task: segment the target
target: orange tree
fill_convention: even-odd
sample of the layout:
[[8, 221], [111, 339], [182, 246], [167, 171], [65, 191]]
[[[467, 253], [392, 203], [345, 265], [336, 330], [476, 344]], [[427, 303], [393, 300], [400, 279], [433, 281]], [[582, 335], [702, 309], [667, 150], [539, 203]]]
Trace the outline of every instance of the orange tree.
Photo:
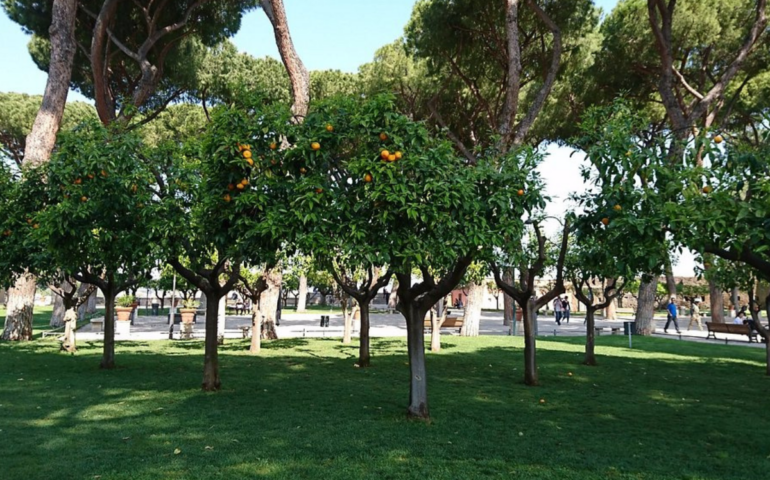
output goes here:
[[204, 375], [202, 386], [204, 390], [218, 390], [221, 385], [218, 366], [218, 306], [220, 299], [233, 289], [238, 280], [241, 264], [254, 265], [273, 262], [282, 238], [282, 232], [276, 229], [275, 221], [286, 214], [283, 196], [285, 180], [280, 168], [282, 152], [278, 147], [289, 123], [290, 111], [284, 106], [265, 106], [247, 99], [236, 104], [215, 109], [203, 135], [190, 141], [159, 169], [157, 177], [165, 180], [160, 187], [162, 200], [161, 215], [165, 220], [156, 232], [169, 263], [179, 274], [202, 291], [206, 298]]
[[[351, 295], [367, 299], [378, 286], [369, 278], [355, 286], [343, 280], [340, 271], [388, 269], [398, 278], [398, 309], [406, 320], [410, 371], [409, 417], [429, 419], [424, 348], [423, 323], [428, 310], [455, 287], [482, 246], [495, 243], [489, 220], [492, 211], [513, 207], [511, 201], [498, 198], [499, 170], [489, 165], [471, 168], [455, 154], [449, 142], [431, 136], [425, 126], [396, 113], [392, 97], [381, 96], [364, 100], [340, 99], [315, 107], [296, 131], [294, 149], [287, 153], [283, 167], [292, 183], [291, 215], [286, 218], [288, 227], [296, 229], [292, 235], [303, 250], [325, 259]], [[412, 271], [420, 272], [416, 281]]]
[[17, 197], [15, 207], [4, 220], [3, 229], [4, 237], [11, 240], [20, 235], [19, 248], [11, 256], [13, 242], [7, 242], [8, 248], [3, 248], [5, 259], [12, 259], [5, 269], [28, 268], [44, 278], [62, 275], [99, 287], [105, 298], [105, 317], [104, 348], [100, 368], [115, 368], [114, 322], [112, 322], [116, 296], [148, 276], [155, 261], [156, 252], [150, 237], [156, 217], [154, 208], [153, 175], [142, 160], [143, 148], [136, 136], [128, 133], [106, 129], [94, 121], [61, 136], [51, 162], [35, 170], [26, 170], [16, 189]]

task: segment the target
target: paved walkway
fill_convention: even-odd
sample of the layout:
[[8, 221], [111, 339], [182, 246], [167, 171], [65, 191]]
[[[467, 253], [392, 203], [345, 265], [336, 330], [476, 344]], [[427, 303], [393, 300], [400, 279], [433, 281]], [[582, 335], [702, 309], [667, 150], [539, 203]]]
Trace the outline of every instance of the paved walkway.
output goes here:
[[[329, 327], [320, 327], [320, 316], [325, 313], [316, 311], [311, 313], [283, 313], [281, 323], [277, 328], [278, 338], [315, 337], [342, 337], [344, 325], [341, 314], [329, 313], [330, 319]], [[131, 340], [135, 341], [168, 339], [169, 326], [167, 317], [140, 316], [136, 318], [128, 335], [116, 334], [116, 341]], [[764, 345], [755, 343], [749, 344], [746, 335], [718, 334], [719, 341], [707, 340], [707, 330], [683, 330], [678, 335], [673, 328], [667, 334], [663, 332], [666, 318], [656, 318], [656, 336], [689, 341], [723, 343], [726, 337], [730, 344], [759, 347]], [[403, 317], [399, 314], [376, 313], [371, 315], [370, 337], [406, 337], [406, 327]], [[538, 320], [538, 335], [542, 337], [555, 336], [585, 336], [585, 329], [582, 317], [573, 317], [569, 323], [556, 324], [552, 316], [540, 316]], [[483, 312], [479, 329], [481, 335], [510, 335], [510, 327], [503, 325], [503, 312]], [[250, 325], [250, 315], [227, 315], [224, 334], [226, 338], [242, 338], [242, 331], [240, 327]], [[618, 334], [623, 334], [623, 322], [633, 320], [632, 318], [622, 318], [614, 321], [596, 320], [596, 326], [605, 328], [601, 335], [611, 335], [611, 328], [619, 329]], [[104, 334], [92, 325], [86, 325], [78, 331], [78, 341], [100, 340]], [[199, 323], [194, 326], [194, 338], [204, 338], [205, 328], [199, 315]], [[179, 338], [179, 325], [174, 326], [174, 338]], [[457, 332], [444, 329], [441, 334], [457, 335]], [[355, 337], [358, 333], [357, 321], [352, 332]], [[516, 335], [524, 334], [519, 323]], [[689, 319], [683, 319], [686, 324], [680, 326], [684, 328]]]

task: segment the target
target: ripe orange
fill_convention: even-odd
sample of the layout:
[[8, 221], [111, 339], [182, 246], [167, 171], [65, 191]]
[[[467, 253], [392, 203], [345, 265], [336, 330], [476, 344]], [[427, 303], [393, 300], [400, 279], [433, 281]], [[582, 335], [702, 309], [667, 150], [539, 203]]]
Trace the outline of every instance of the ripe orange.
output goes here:
[[86, 196], [82, 196], [81, 198], [81, 202], [85, 202], [87, 201], [87, 197]]
[[327, 124], [326, 127], [325, 127], [328, 132], [332, 132], [334, 129], [334, 128], [331, 124]]
[[244, 158], [249, 159], [252, 157], [252, 154], [250, 150], [245, 150], [242, 155], [243, 155]]
[[248, 157], [247, 162], [249, 165], [249, 166], [253, 166], [254, 165], [254, 161], [250, 158], [249, 159]]
[[86, 176], [90, 179], [93, 179], [94, 177], [94, 175], [93, 174], [89, 174]]
[[108, 175], [106, 171], [105, 170], [101, 170], [101, 175], [106, 178]]
[[240, 183], [244, 185], [249, 185], [249, 180], [247, 178], [243, 178]]
[[269, 147], [271, 150], [275, 150], [277, 148], [277, 144], [275, 142], [271, 142], [273, 143], [270, 143]]
[[9, 230], [5, 230], [3, 233], [4, 237], [5, 235], [6, 237], [11, 235], [11, 231]]
[[605, 226], [609, 224], [609, 218], [605, 217], [601, 219], [602, 224], [606, 225]]
[[622, 208], [619, 204], [616, 204], [613, 208], [614, 210], [619, 212], [620, 210], [621, 212]]
[[305, 167], [301, 167], [299, 171], [300, 171], [301, 174], [303, 174], [307, 173], [307, 169]]
[[320, 188], [316, 188], [315, 192], [318, 194], [319, 194], [323, 193], [323, 189], [319, 187]]
[[712, 187], [707, 185], [702, 188], [703, 193], [707, 194], [711, 193], [712, 189]]
[[371, 183], [373, 179], [372, 175], [368, 173], [364, 175], [364, 181], [367, 183]]
[[397, 160], [400, 160], [402, 157], [402, 152], [400, 151], [396, 151], [395, 154]]
[[31, 218], [27, 218], [27, 220], [26, 220], [28, 224], [32, 224], [33, 220]]
[[223, 200], [226, 202], [230, 202], [231, 200], [231, 196], [228, 194], [226, 194], [223, 196]]
[[228, 184], [227, 189], [231, 191], [235, 189], [235, 184], [234, 186], [231, 182], [231, 184]]
[[391, 162], [397, 161], [396, 160], [396, 156], [393, 154], [392, 154], [388, 156], [388, 161]]
[[390, 155], [390, 152], [387, 150], [383, 150], [381, 153], [381, 157], [383, 160], [387, 160]]
[[38, 229], [39, 228], [39, 224], [35, 223], [33, 226], [34, 229]]
[[239, 143], [238, 142], [237, 147], [239, 151], [243, 151], [245, 148], [245, 146]]
[[80, 185], [82, 183], [82, 179], [81, 178], [77, 178], [74, 182], [76, 185]]
[[517, 192], [518, 197], [519, 196], [523, 196], [524, 194], [525, 193], [523, 189], [519, 189]]
[[384, 133], [380, 133], [379, 137], [381, 141], [385, 141], [388, 140], [388, 136], [387, 134], [383, 132]]
[[321, 146], [320, 143], [316, 142], [312, 142], [311, 145], [312, 150], [316, 151], [319, 150], [320, 150]]
[[718, 144], [722, 143], [724, 139], [723, 138], [721, 135], [716, 135], [714, 138], [714, 142]]
[[241, 183], [240, 183], [236, 185], [236, 188], [240, 190], [243, 190], [245, 187], [246, 186]]

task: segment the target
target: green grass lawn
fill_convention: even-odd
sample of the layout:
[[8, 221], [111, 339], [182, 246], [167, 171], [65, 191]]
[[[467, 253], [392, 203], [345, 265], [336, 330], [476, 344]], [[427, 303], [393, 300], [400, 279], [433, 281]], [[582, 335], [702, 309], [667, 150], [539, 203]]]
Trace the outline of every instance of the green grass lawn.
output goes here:
[[432, 424], [405, 420], [409, 373], [404, 340], [373, 339], [373, 368], [355, 369], [356, 346], [342, 346], [338, 341], [297, 339], [266, 343], [261, 357], [248, 356], [246, 341], [228, 341], [220, 356], [223, 390], [217, 393], [201, 393], [202, 342], [118, 343], [116, 371], [99, 371], [100, 343], [81, 343], [77, 356], [62, 355], [52, 340], [0, 345], [0, 479], [44, 479], [466, 479], [764, 479], [770, 470], [770, 379], [763, 377], [763, 350], [649, 338], [636, 338], [634, 351], [625, 348], [626, 337], [598, 336], [599, 367], [582, 367], [580, 337], [539, 341], [541, 388], [524, 387], [522, 379], [522, 338], [488, 336], [477, 338], [446, 337], [441, 354], [427, 354]]

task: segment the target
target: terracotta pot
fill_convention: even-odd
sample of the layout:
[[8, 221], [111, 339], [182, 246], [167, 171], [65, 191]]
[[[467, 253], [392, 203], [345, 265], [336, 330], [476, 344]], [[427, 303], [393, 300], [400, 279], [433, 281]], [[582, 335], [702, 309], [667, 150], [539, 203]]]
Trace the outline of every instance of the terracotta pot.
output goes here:
[[181, 319], [182, 323], [188, 324], [192, 324], [194, 319], [195, 314], [197, 310], [195, 309], [186, 308], [182, 308], [181, 310], [180, 308]]
[[133, 307], [126, 307], [116, 306], [115, 310], [117, 314], [117, 320], [120, 321], [129, 321], [130, 319], [131, 312], [133, 311]]

